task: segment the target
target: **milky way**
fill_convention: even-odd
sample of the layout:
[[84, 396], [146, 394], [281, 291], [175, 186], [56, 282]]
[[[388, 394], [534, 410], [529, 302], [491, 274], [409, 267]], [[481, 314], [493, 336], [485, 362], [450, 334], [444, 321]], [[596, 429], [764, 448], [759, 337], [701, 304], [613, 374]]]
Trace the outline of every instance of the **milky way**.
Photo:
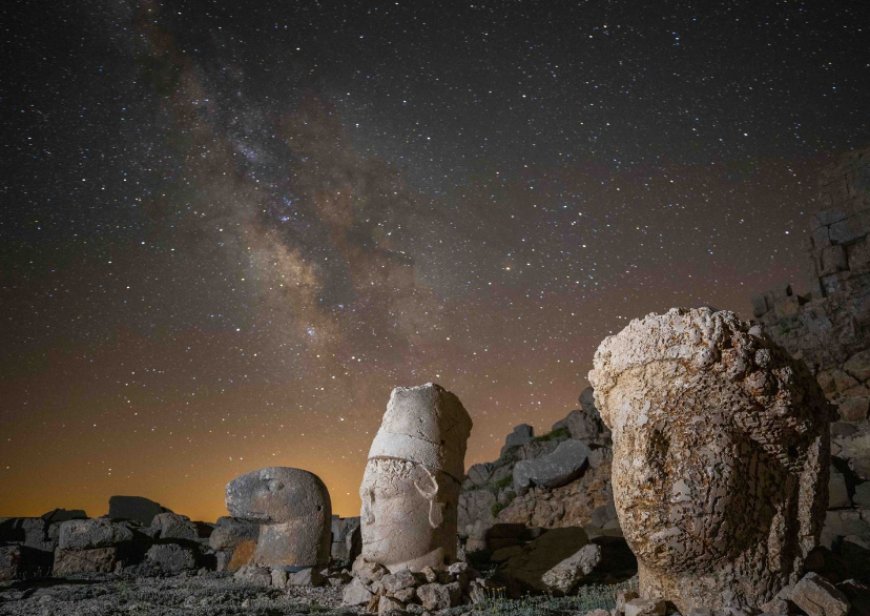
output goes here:
[[598, 342], [634, 317], [676, 305], [713, 305], [747, 314], [750, 294], [805, 277], [804, 239], [819, 167], [843, 151], [870, 143], [870, 60], [864, 44], [870, 12], [864, 3], [662, 2], [646, 8], [630, 2], [269, 2], [235, 3], [194, 1], [7, 3], [1, 8], [8, 73], [2, 84], [4, 168], [0, 288], [3, 380], [0, 386], [0, 514], [39, 514], [54, 506], [81, 507], [102, 515], [110, 494], [142, 494], [197, 518], [221, 516], [224, 483], [238, 474], [267, 465], [301, 466], [324, 477], [339, 513], [353, 515], [366, 454], [392, 387], [437, 381], [460, 396], [474, 419], [469, 461], [492, 459], [512, 425], [527, 421], [543, 432], [575, 406]]

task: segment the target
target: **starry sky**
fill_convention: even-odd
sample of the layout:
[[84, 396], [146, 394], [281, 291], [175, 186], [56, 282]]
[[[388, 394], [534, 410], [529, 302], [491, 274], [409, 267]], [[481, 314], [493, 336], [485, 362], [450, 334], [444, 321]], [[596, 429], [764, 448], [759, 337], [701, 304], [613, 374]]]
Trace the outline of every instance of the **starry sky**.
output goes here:
[[3, 169], [0, 249], [0, 515], [38, 515], [58, 505], [104, 515], [110, 494], [141, 494], [197, 519], [224, 516], [223, 486], [236, 475], [271, 464], [306, 468], [325, 479], [338, 514], [357, 515], [359, 479], [391, 387], [436, 381], [457, 394], [475, 420], [466, 463], [493, 459], [513, 424], [529, 422], [541, 433], [577, 405], [596, 344], [637, 316], [679, 305], [711, 305], [749, 315], [750, 295], [791, 281], [806, 288], [805, 241], [819, 169], [839, 153], [870, 144], [870, 10], [866, 2], [736, 1], [358, 1], [61, 0], [2, 3], [0, 14], [5, 63], [1, 89]]

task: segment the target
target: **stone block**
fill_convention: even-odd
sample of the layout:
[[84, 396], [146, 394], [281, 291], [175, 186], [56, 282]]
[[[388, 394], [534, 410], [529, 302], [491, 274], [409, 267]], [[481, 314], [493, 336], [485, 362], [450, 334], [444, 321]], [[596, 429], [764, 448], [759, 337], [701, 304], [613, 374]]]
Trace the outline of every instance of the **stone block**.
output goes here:
[[819, 260], [819, 275], [827, 275], [848, 269], [847, 262], [846, 249], [841, 245], [831, 245], [821, 250]]

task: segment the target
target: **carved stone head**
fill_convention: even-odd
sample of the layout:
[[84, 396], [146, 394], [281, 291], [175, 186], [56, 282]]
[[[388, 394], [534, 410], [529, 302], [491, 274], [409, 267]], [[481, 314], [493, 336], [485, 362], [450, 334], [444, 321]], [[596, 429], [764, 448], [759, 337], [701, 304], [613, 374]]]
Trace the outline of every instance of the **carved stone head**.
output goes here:
[[730, 605], [761, 605], [799, 574], [805, 555], [816, 544], [827, 501], [828, 405], [810, 372], [733, 313], [704, 309], [678, 310], [637, 320], [599, 346], [589, 378], [603, 419], [612, 432], [614, 453], [612, 477], [614, 498], [624, 535], [639, 560], [642, 595], [672, 600], [683, 613], [696, 606], [717, 609]]
[[456, 558], [456, 545], [458, 496], [463, 475], [466, 443], [472, 425], [469, 416], [456, 396], [437, 385], [428, 384], [413, 388], [397, 388], [393, 391], [379, 431], [373, 442], [360, 491], [362, 502], [361, 522], [362, 556], [368, 560], [382, 564], [392, 571], [407, 569], [416, 571], [428, 566], [440, 569]]

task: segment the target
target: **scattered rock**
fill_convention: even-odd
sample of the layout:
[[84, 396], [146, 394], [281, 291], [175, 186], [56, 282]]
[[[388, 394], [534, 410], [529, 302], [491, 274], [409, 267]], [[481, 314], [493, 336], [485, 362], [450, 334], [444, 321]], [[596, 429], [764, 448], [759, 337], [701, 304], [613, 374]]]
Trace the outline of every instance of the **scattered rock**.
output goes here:
[[851, 504], [844, 475], [833, 466], [830, 466], [830, 477], [828, 486], [829, 496], [828, 509], [837, 509], [851, 506]]
[[805, 575], [792, 589], [789, 595], [789, 599], [809, 616], [846, 616], [849, 610], [849, 602], [845, 595], [831, 583], [819, 575], [811, 572]]
[[517, 494], [523, 494], [532, 486], [538, 486], [551, 489], [564, 485], [577, 478], [585, 469], [590, 451], [588, 446], [581, 441], [570, 439], [559, 444], [557, 448], [551, 454], [532, 460], [522, 460], [515, 465], [513, 473], [513, 486]]
[[502, 447], [501, 454], [503, 457], [510, 449], [524, 445], [532, 441], [534, 437], [534, 431], [533, 427], [527, 424], [521, 424], [514, 427], [511, 433], [507, 435], [504, 446]]
[[348, 606], [365, 605], [369, 603], [374, 595], [368, 588], [366, 584], [359, 578], [354, 578], [344, 589], [342, 600], [342, 604]]
[[417, 588], [417, 595], [424, 609], [428, 611], [434, 611], [443, 610], [458, 605], [461, 598], [461, 589], [457, 581], [447, 584], [443, 584], [435, 583], [425, 584]]
[[596, 544], [589, 544], [584, 546], [573, 555], [562, 561], [543, 574], [542, 581], [549, 590], [567, 594], [574, 590], [583, 578], [589, 575], [601, 562], [602, 551], [600, 546]]

